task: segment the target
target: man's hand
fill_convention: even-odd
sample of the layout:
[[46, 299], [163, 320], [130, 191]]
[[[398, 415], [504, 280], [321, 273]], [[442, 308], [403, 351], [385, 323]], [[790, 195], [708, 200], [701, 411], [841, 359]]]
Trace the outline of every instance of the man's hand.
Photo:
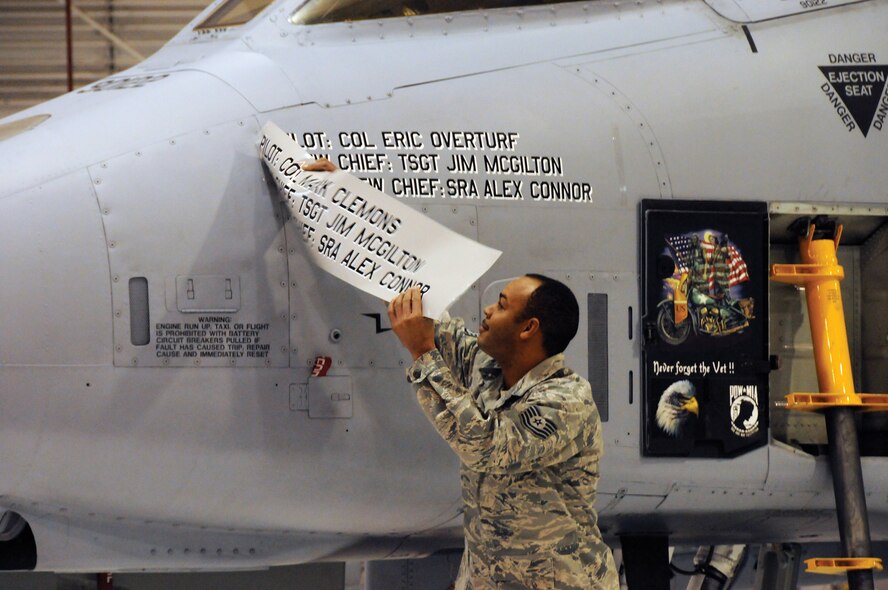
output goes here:
[[435, 348], [434, 335], [434, 322], [430, 319], [423, 316], [422, 309], [421, 293], [418, 287], [414, 287], [395, 297], [389, 304], [388, 313], [392, 329], [398, 337], [403, 345], [411, 354], [414, 360]]
[[322, 157], [315, 160], [310, 160], [299, 163], [301, 168], [306, 171], [316, 171], [333, 172], [337, 170], [337, 167], [330, 161], [326, 158]]

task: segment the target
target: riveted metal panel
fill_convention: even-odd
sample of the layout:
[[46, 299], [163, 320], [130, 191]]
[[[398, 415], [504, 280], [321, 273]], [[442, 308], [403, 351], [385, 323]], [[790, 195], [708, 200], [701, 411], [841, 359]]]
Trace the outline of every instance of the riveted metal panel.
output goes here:
[[840, 5], [857, 3], [862, 0], [832, 0], [828, 2], [820, 0], [812, 0], [797, 2], [787, 2], [783, 0], [705, 0], [707, 4], [722, 16], [736, 22], [756, 22], [835, 7]]
[[324, 377], [310, 378], [308, 384], [308, 414], [310, 418], [351, 418], [353, 414], [353, 400], [354, 396], [351, 377], [343, 376]]
[[[624, 306], [608, 305], [608, 301], [632, 301], [636, 296], [637, 274], [609, 271], [558, 271], [543, 269], [541, 273], [569, 285], [579, 302], [587, 301], [586, 305], [580, 305], [580, 316], [577, 334], [564, 352], [566, 364], [590, 382], [602, 423], [610, 420], [610, 406], [614, 407], [614, 422], [604, 428], [606, 434], [612, 432], [615, 436], [609, 443], [632, 447], [638, 432], [638, 410], [640, 406], [634, 390], [639, 382], [638, 345], [636, 336], [637, 314], [631, 305]], [[495, 303], [498, 294], [512, 279], [494, 281], [485, 287], [482, 299], [483, 306]], [[612, 399], [610, 392], [610, 384], [615, 385]]]
[[[292, 220], [286, 223], [290, 278], [290, 339], [294, 344], [291, 353], [291, 366], [310, 366], [319, 355], [332, 357], [334, 368], [349, 367], [368, 367], [383, 368], [404, 367], [409, 361], [409, 357], [390, 329], [387, 313], [387, 303], [355, 288], [321, 270], [308, 261], [302, 250], [306, 247], [301, 237], [301, 228]], [[472, 239], [477, 239], [477, 220], [475, 206], [426, 205], [419, 208], [424, 214], [452, 230]], [[473, 286], [449, 308], [451, 315], [465, 318], [468, 326], [477, 326], [479, 314], [479, 298], [477, 284]]]
[[[574, 271], [561, 275], [551, 274], [571, 287], [580, 302], [580, 320], [577, 336], [565, 352], [567, 364], [589, 379], [602, 421], [602, 430], [607, 445], [638, 448], [640, 402], [638, 394], [640, 379], [637, 298], [637, 273], [602, 270]], [[585, 294], [588, 299], [588, 306], [581, 305]]]
[[0, 366], [23, 365], [97, 365], [110, 363], [110, 299], [108, 287], [108, 270], [101, 219], [86, 171], [81, 170], [0, 200], [0, 335], [4, 336], [0, 350]]
[[[111, 272], [114, 325], [114, 361], [116, 366], [287, 366], [289, 357], [286, 249], [277, 204], [266, 195], [262, 169], [254, 152], [256, 126], [252, 120], [205, 128], [110, 159], [89, 169], [104, 221]], [[139, 347], [131, 342], [128, 280], [135, 276], [147, 278], [151, 341]]]

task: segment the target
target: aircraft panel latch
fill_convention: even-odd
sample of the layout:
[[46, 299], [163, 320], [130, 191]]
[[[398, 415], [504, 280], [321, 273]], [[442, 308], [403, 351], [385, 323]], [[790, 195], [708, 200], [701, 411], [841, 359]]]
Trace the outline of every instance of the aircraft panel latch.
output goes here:
[[210, 312], [220, 312], [231, 313], [239, 311], [241, 307], [240, 278], [236, 275], [188, 275], [190, 276], [176, 276], [177, 310], [183, 313]]

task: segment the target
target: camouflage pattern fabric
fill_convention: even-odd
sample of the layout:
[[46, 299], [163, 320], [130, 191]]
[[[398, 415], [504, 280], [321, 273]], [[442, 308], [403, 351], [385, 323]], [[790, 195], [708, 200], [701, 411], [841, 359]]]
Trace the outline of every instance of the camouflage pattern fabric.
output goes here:
[[618, 589], [618, 579], [610, 549], [601, 539], [594, 506], [602, 446], [599, 415], [588, 382], [565, 366], [563, 354], [554, 355], [533, 368], [508, 390], [502, 390], [502, 374], [496, 362], [477, 347], [476, 336], [465, 329], [462, 319], [435, 323], [436, 349], [418, 358], [406, 372], [425, 415], [460, 458], [466, 546], [456, 590], [519, 589], [545, 590]]
[[729, 274], [730, 270], [729, 266], [730, 260], [730, 256], [727, 245], [721, 245], [715, 251], [713, 269], [715, 281], [715, 292], [717, 296], [721, 297], [729, 294]]
[[705, 253], [702, 247], [698, 245], [691, 251], [691, 259], [689, 267], [691, 287], [703, 294], [708, 294], [709, 290], [709, 265], [707, 262]]

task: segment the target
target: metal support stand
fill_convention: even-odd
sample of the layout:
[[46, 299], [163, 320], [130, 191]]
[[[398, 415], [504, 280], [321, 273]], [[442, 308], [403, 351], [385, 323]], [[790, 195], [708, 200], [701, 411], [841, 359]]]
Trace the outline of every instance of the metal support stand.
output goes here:
[[820, 394], [792, 394], [787, 397], [786, 407], [792, 409], [824, 412], [826, 418], [830, 461], [840, 532], [845, 558], [830, 560], [828, 565], [811, 567], [808, 571], [824, 573], [847, 572], [850, 590], [872, 590], [874, 586], [872, 568], [881, 569], [881, 560], [870, 557], [871, 545], [854, 409], [876, 411], [888, 409], [888, 397], [883, 394], [856, 394], [854, 387], [839, 281], [844, 278], [844, 270], [838, 263], [836, 252], [841, 238], [842, 226], [822, 217], [812, 219], [799, 219], [789, 228], [798, 231], [802, 265], [773, 265], [771, 272], [772, 280], [805, 287]]
[[[854, 412], [850, 407], [837, 407], [825, 411], [828, 438], [830, 463], [832, 474], [841, 542], [845, 556], [855, 558], [867, 558], [872, 556], [870, 534]], [[858, 570], [847, 570], [849, 586], [850, 590], [872, 590], [874, 586], [873, 571], [868, 569]]]
[[761, 546], [758, 558], [758, 566], [754, 586], [755, 590], [795, 590], [798, 585], [798, 580], [801, 561], [801, 546], [797, 544], [766, 544]]

